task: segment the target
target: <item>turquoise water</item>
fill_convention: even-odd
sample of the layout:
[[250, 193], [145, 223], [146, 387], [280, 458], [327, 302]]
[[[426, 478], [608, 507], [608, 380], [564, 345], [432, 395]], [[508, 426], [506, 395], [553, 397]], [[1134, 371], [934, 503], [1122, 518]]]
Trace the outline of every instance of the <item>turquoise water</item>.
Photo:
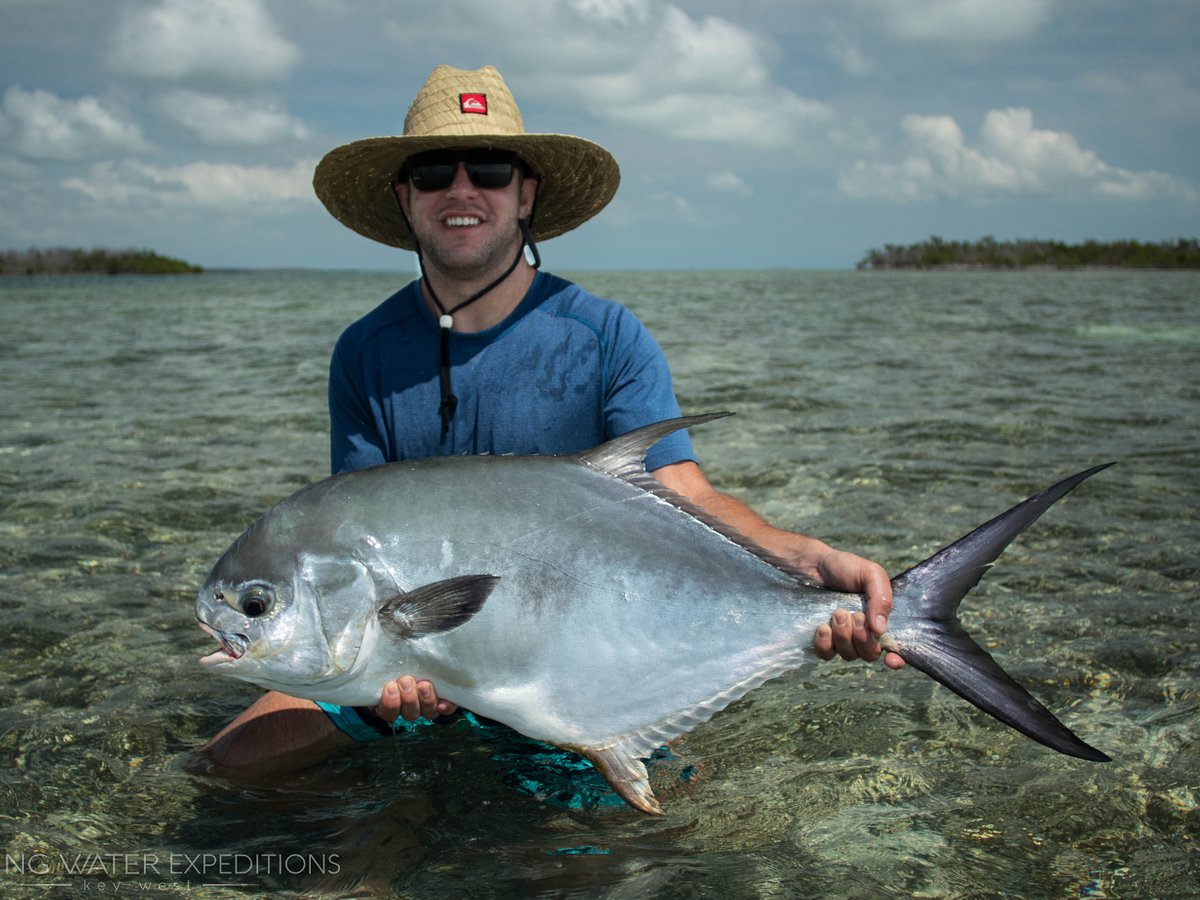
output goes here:
[[1200, 602], [1197, 597], [1200, 276], [1183, 273], [839, 273], [773, 272], [577, 273], [577, 281], [633, 306], [665, 346], [685, 411], [734, 410], [694, 434], [709, 477], [779, 523], [875, 558], [895, 573], [1057, 478], [1099, 462], [1119, 463], [1080, 488], [1017, 541], [964, 604], [963, 620], [1004, 665], [1085, 739], [1115, 757], [1103, 766], [1062, 758], [1004, 728], [917, 673], [833, 662], [770, 683], [682, 740], [654, 774], [667, 816], [653, 820], [622, 807], [554, 808], [507, 786], [488, 742], [455, 726], [419, 740], [367, 745], [307, 771], [246, 783], [188, 771], [190, 753], [256, 696], [256, 689], [201, 673], [195, 660], [212, 648], [192, 622], [193, 595], [220, 551], [267, 506], [327, 472], [324, 369], [337, 332], [406, 279], [382, 274], [270, 272], [163, 279], [91, 278], [0, 282], [0, 634], [6, 653], [0, 671], [0, 886], [8, 896], [117, 891], [145, 896], [243, 896], [271, 889], [303, 896], [880, 896], [1193, 896], [1200, 881]]

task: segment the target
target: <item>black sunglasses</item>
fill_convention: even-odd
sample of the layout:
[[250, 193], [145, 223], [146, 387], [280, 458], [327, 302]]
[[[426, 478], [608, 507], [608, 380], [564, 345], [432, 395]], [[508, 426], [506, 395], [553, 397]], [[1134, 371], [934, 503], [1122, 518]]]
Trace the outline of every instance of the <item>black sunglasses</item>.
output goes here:
[[514, 170], [519, 165], [523, 171], [529, 172], [517, 156], [507, 151], [480, 149], [476, 150], [438, 150], [417, 154], [407, 160], [400, 174], [402, 180], [407, 179], [415, 189], [425, 192], [444, 190], [452, 184], [460, 163], [464, 165], [470, 181], [475, 187], [482, 189], [498, 189], [506, 187], [511, 183]]

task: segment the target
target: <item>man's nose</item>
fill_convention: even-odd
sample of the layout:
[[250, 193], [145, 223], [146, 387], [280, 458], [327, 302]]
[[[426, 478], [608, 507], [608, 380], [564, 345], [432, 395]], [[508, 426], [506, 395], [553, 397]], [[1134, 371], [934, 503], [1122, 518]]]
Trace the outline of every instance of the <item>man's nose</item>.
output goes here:
[[447, 189], [451, 191], [458, 191], [463, 190], [472, 191], [475, 189], [466, 170], [466, 166], [464, 162], [460, 161], [456, 164], [455, 172], [451, 183]]

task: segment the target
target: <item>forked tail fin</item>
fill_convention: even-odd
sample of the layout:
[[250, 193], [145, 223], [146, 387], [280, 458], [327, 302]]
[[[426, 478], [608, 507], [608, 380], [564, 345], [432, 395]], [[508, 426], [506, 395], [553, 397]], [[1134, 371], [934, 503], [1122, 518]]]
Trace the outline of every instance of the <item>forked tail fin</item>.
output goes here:
[[1063, 753], [1091, 761], [1109, 761], [1109, 756], [1083, 742], [1012, 678], [963, 629], [956, 614], [961, 599], [978, 581], [1007, 545], [1058, 500], [1083, 481], [1112, 463], [1083, 471], [1026, 500], [893, 579], [894, 610], [889, 619], [889, 631], [880, 642], [911, 664], [975, 705], [1029, 737]]

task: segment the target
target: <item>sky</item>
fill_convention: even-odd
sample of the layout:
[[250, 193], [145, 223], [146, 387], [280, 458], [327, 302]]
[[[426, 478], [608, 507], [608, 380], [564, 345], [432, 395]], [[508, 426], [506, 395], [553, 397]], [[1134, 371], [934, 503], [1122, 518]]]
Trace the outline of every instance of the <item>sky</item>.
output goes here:
[[872, 248], [928, 239], [1168, 240], [1200, 236], [1200, 2], [1190, 0], [539, 0], [0, 0], [0, 249], [65, 246], [150, 249], [208, 267], [302, 267], [415, 271], [413, 255], [360, 237], [329, 216], [311, 191], [312, 169], [327, 150], [361, 138], [401, 133], [408, 104], [435, 65], [497, 66], [516, 97], [528, 131], [576, 134], [608, 147], [622, 167], [621, 187], [609, 208], [577, 230], [540, 246], [547, 269], [851, 268]]

